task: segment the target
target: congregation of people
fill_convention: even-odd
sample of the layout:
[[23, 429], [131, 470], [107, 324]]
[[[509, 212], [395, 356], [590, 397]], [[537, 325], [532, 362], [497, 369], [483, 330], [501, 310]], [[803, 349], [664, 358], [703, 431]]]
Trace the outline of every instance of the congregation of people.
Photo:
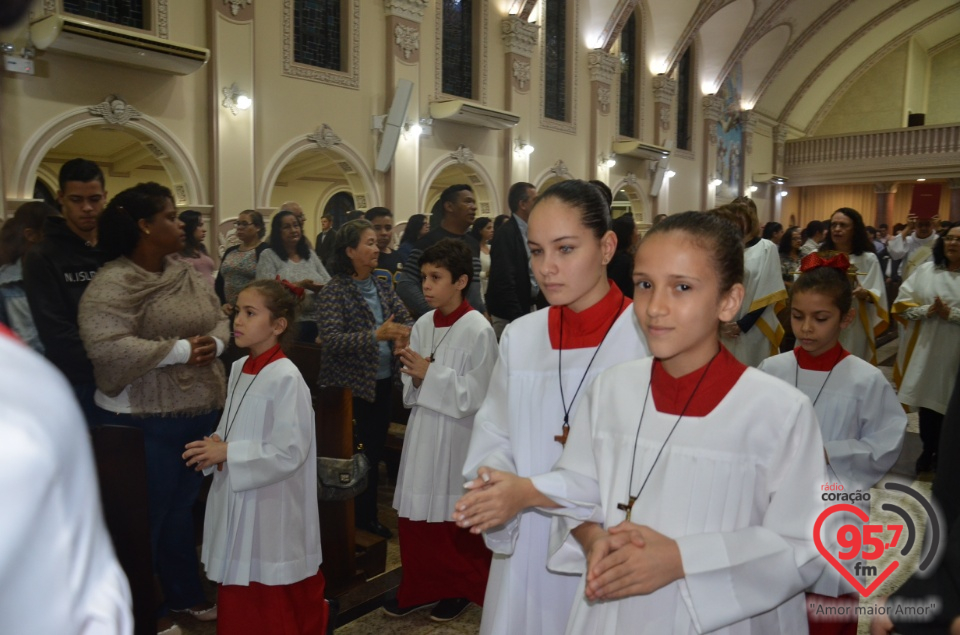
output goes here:
[[[659, 216], [642, 237], [631, 213], [612, 218], [612, 193], [603, 182], [561, 181], [541, 192], [525, 181], [510, 186], [504, 220], [479, 216], [472, 186], [456, 183], [440, 193], [438, 225], [415, 213], [397, 240], [394, 211], [377, 206], [338, 226], [327, 213], [313, 242], [304, 233], [304, 211], [291, 201], [268, 219], [252, 208], [236, 213], [234, 245], [208, 254], [203, 214], [176, 208], [169, 188], [146, 182], [111, 196], [98, 165], [80, 158], [65, 162], [59, 176], [58, 210], [44, 203], [26, 203], [0, 228], [0, 321], [54, 368], [37, 369], [39, 357], [25, 359], [22, 370], [50, 380], [60, 401], [54, 416], [139, 429], [145, 446], [151, 560], [162, 594], [155, 632], [176, 635], [178, 614], [218, 623], [219, 633], [325, 633], [330, 619], [321, 564], [314, 401], [299, 369], [287, 356], [292, 342], [316, 347], [320, 385], [350, 389], [355, 440], [370, 464], [366, 489], [354, 499], [355, 528], [390, 539], [376, 504], [396, 389], [410, 410], [394, 492], [403, 581], [381, 610], [398, 619], [423, 610], [438, 622], [458, 619], [471, 603], [482, 606], [481, 634], [857, 633], [857, 622], [820, 622], [810, 607], [859, 600], [853, 586], [818, 553], [813, 534], [824, 484], [839, 483], [845, 491], [868, 491], [891, 471], [905, 443], [908, 410], [918, 412], [922, 448], [915, 471], [940, 475], [941, 439], [952, 434], [947, 414], [960, 368], [960, 227], [911, 214], [905, 225], [869, 227], [854, 208], [827, 210], [803, 227], [761, 222], [754, 201], [744, 196], [715, 209]], [[129, 591], [107, 542], [90, 539], [88, 575], [75, 584], [90, 612], [41, 619], [90, 620], [94, 632], [130, 632]], [[947, 600], [932, 623], [875, 623], [875, 632], [960, 633], [960, 606]], [[898, 341], [892, 385], [878, 368], [880, 347], [894, 333]], [[193, 511], [205, 477], [211, 478], [198, 558]], [[218, 585], [215, 601], [204, 594], [201, 572]], [[89, 466], [73, 485], [89, 481], [96, 497], [96, 477]], [[92, 533], [106, 532], [94, 516]]]

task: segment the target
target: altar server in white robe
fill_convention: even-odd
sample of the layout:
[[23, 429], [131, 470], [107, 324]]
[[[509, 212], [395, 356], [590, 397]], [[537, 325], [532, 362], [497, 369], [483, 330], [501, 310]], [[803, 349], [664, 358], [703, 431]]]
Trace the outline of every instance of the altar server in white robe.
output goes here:
[[[791, 323], [799, 345], [795, 350], [765, 360], [760, 369], [797, 387], [812, 400], [819, 421], [827, 463], [827, 481], [830, 487], [825, 493], [855, 495], [854, 503], [869, 514], [870, 502], [862, 498], [893, 466], [899, 456], [907, 423], [907, 418], [890, 384], [878, 368], [848, 353], [839, 343], [840, 331], [849, 327], [855, 316], [852, 306], [852, 286], [848, 276], [849, 260], [842, 252], [825, 259], [817, 252], [804, 258], [800, 268], [802, 272], [791, 288]], [[854, 588], [831, 566], [827, 566], [808, 597], [811, 633], [841, 633], [856, 635], [857, 623], [855, 610], [859, 597]], [[845, 595], [850, 617], [847, 621], [817, 621], [818, 607], [835, 604], [823, 597], [836, 598]], [[852, 519], [849, 515], [828, 516], [822, 532], [824, 544], [835, 544], [837, 531]], [[857, 575], [852, 559], [847, 565], [852, 574]]]
[[461, 530], [452, 520], [455, 502], [463, 493], [462, 473], [476, 411], [485, 398], [498, 351], [495, 333], [489, 321], [466, 301], [465, 295], [474, 273], [471, 251], [462, 240], [443, 239], [425, 250], [419, 260], [424, 300], [435, 309], [420, 317], [411, 331], [409, 346], [400, 351], [404, 404], [412, 409], [405, 435], [393, 505], [399, 514], [398, 528], [403, 576], [395, 598], [385, 602], [384, 611], [397, 618], [436, 603], [429, 617], [435, 621], [448, 621], [459, 616], [471, 602], [482, 605], [492, 557], [481, 536]]
[[933, 247], [933, 262], [922, 264], [901, 286], [892, 310], [905, 322], [893, 378], [899, 389], [899, 401], [905, 405], [919, 410], [920, 433], [923, 444], [923, 452], [917, 463], [917, 472], [936, 469], [941, 424], [955, 381], [960, 360], [960, 226], [950, 229]]
[[532, 270], [551, 307], [513, 321], [504, 331], [488, 395], [477, 414], [463, 474], [473, 489], [457, 506], [456, 521], [482, 535], [494, 554], [484, 605], [481, 634], [515, 633], [553, 635], [563, 631], [579, 582], [576, 575], [549, 572], [546, 567], [550, 517], [533, 507], [542, 501], [535, 487], [542, 475], [550, 471], [560, 455], [573, 411], [594, 378], [604, 369], [621, 362], [644, 357], [648, 353], [629, 301], [606, 276], [606, 267], [617, 248], [608, 206], [597, 189], [585, 181], [570, 180], [554, 185], [541, 195], [528, 220]]
[[822, 441], [810, 400], [798, 390], [737, 361], [718, 340], [718, 325], [733, 318], [743, 300], [742, 246], [732, 225], [715, 215], [691, 212], [670, 216], [647, 234], [636, 253], [634, 306], [654, 359], [635, 360], [606, 370], [592, 384], [578, 409], [570, 439], [554, 472], [537, 485], [559, 505], [551, 539], [551, 570], [584, 573], [567, 634], [682, 634], [713, 632], [727, 634], [804, 634], [807, 628], [802, 592], [823, 570], [812, 536], [824, 474]]
[[911, 213], [904, 229], [888, 241], [887, 250], [892, 260], [900, 261], [900, 266], [898, 271], [899, 279], [905, 281], [920, 265], [933, 260], [932, 250], [938, 237], [934, 230], [937, 217], [920, 219]]
[[776, 314], [784, 307], [787, 296], [781, 268], [778, 247], [768, 240], [760, 238], [760, 226], [755, 209], [743, 204], [734, 204], [727, 207], [724, 217], [735, 216], [743, 232], [744, 254], [744, 299], [734, 319], [722, 325], [723, 343], [739, 361], [747, 365], [756, 367], [766, 358], [779, 352], [779, 347], [784, 335], [784, 330]]
[[856, 315], [850, 328], [844, 329], [839, 340], [844, 349], [876, 366], [878, 362], [876, 348], [877, 337], [885, 331], [889, 325], [888, 303], [884, 276], [868, 235], [861, 215], [856, 210], [849, 208], [840, 208], [831, 217], [830, 231], [820, 249], [828, 257], [835, 251], [845, 253], [857, 274], [853, 292]]
[[212, 436], [187, 444], [183, 457], [189, 466], [215, 476], [207, 499], [201, 559], [209, 579], [218, 583], [218, 633], [279, 633], [302, 634], [325, 633], [328, 611], [324, 596], [318, 505], [315, 419], [310, 392], [297, 368], [284, 354], [279, 339], [296, 323], [297, 303], [304, 290], [291, 284], [259, 279], [239, 293], [233, 331], [237, 346], [251, 351], [232, 365], [228, 386], [228, 396], [218, 428]]
[[0, 326], [0, 457], [0, 500], [3, 504], [4, 521], [0, 522], [0, 633], [126, 635], [133, 632], [130, 588], [117, 559], [102, 515], [98, 482], [86, 423], [72, 391], [59, 371], [20, 341], [4, 327]]

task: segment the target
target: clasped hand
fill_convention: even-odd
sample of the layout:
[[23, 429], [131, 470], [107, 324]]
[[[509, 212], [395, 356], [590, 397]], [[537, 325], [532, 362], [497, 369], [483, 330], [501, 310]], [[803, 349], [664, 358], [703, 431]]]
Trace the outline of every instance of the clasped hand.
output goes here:
[[198, 472], [214, 465], [221, 466], [227, 459], [227, 445], [216, 433], [208, 437], [206, 436], [200, 441], [196, 441], [185, 444], [186, 451], [181, 455], [188, 467], [193, 467]]
[[681, 555], [676, 541], [648, 527], [625, 521], [607, 530], [593, 524], [582, 543], [587, 559], [587, 570], [585, 592], [587, 599], [592, 601], [613, 600], [636, 595], [646, 595], [684, 577]]
[[927, 312], [927, 317], [931, 317], [935, 315], [945, 320], [949, 318], [950, 312], [950, 307], [944, 303], [940, 297], [936, 296], [934, 301], [930, 306]]
[[211, 336], [205, 336], [188, 337], [191, 348], [190, 356], [187, 362], [188, 365], [203, 366], [211, 364], [216, 358], [217, 351], [216, 340]]
[[478, 477], [464, 485], [469, 491], [456, 504], [452, 518], [460, 528], [468, 528], [471, 533], [476, 534], [502, 525], [511, 520], [527, 507], [540, 506], [555, 506], [554, 502], [548, 499], [535, 488], [530, 480], [505, 471], [495, 470], [485, 466], [478, 469]]
[[414, 387], [419, 388], [424, 379], [431, 362], [409, 347], [405, 347], [399, 351], [399, 356], [402, 363], [401, 373], [408, 375], [412, 378]]

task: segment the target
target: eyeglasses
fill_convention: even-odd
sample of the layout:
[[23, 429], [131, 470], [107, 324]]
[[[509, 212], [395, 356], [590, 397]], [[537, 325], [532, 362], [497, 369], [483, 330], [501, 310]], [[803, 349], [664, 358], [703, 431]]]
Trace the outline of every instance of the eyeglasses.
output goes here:
[[251, 225], [252, 223], [244, 221], [235, 221], [234, 224], [235, 227], [240, 229], [245, 228]]
[[943, 242], [960, 242], [960, 236], [946, 236], [942, 238]]

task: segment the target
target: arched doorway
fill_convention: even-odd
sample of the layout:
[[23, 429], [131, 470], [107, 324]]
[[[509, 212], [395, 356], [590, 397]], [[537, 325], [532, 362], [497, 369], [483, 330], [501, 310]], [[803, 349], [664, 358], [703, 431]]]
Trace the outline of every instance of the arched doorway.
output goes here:
[[427, 177], [427, 186], [423, 191], [423, 200], [419, 209], [430, 209], [429, 219], [431, 228], [438, 227], [441, 221], [442, 211], [439, 205], [440, 196], [447, 187], [457, 184], [469, 184], [473, 190], [477, 203], [477, 216], [492, 216], [499, 213], [500, 206], [490, 177], [482, 167], [474, 161], [461, 161], [452, 158], [438, 163]]

